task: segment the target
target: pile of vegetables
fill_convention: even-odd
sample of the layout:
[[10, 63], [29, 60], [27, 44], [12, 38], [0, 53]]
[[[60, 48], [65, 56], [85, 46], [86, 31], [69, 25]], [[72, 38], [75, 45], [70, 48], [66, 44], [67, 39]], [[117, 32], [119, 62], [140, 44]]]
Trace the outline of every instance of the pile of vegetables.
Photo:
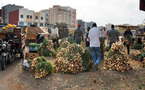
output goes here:
[[105, 41], [103, 37], [101, 37], [100, 43], [101, 55], [101, 59], [104, 59], [104, 51], [105, 53], [104, 45]]
[[85, 71], [89, 71], [90, 69], [91, 68], [89, 63], [91, 62], [89, 61], [93, 61], [91, 59], [91, 55], [89, 50], [87, 49], [89, 48], [84, 48], [79, 45], [75, 44], [72, 44], [66, 47], [67, 48], [62, 48], [57, 54], [56, 56], [55, 67], [54, 67], [56, 72], [67, 73], [73, 73], [73, 74]]
[[109, 52], [108, 56], [107, 57], [107, 61], [106, 59], [104, 65], [103, 69], [106, 70], [115, 70], [120, 72], [124, 72], [124, 71], [132, 69], [132, 68], [128, 62], [128, 57], [124, 47], [121, 43], [113, 43], [110, 51]]
[[56, 51], [55, 51], [53, 46], [54, 46], [53, 42], [51, 40], [47, 40], [45, 39], [38, 49], [41, 56], [47, 56], [56, 57]]
[[43, 56], [41, 57], [37, 57], [32, 60], [28, 60], [28, 62], [30, 66], [31, 70], [35, 72], [35, 79], [45, 77], [47, 75], [52, 73], [54, 69], [51, 63], [47, 62], [46, 58]]
[[66, 48], [70, 43], [67, 41], [63, 41], [61, 45], [59, 45], [63, 48]]

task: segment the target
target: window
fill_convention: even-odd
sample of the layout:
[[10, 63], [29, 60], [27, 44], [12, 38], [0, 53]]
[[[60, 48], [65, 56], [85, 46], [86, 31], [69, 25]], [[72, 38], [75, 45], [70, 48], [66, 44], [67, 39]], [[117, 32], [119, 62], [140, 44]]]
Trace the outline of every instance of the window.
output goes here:
[[31, 25], [31, 22], [28, 22], [28, 26]]
[[34, 25], [37, 25], [37, 23], [34, 23]]
[[41, 20], [43, 20], [43, 17], [41, 17]]
[[48, 19], [45, 20], [48, 21]]
[[60, 18], [59, 21], [60, 22], [61, 22]]
[[38, 19], [38, 16], [36, 16], [35, 19]]
[[23, 18], [23, 15], [21, 15], [21, 18]]
[[27, 15], [27, 19], [29, 19], [29, 15]]
[[24, 25], [24, 22], [19, 22], [19, 25], [22, 26]]
[[62, 14], [59, 14], [59, 18], [61, 15]]
[[43, 23], [40, 23], [40, 26], [43, 26]]
[[48, 16], [48, 14], [45, 15]]
[[32, 19], [32, 16], [30, 14], [30, 19]]

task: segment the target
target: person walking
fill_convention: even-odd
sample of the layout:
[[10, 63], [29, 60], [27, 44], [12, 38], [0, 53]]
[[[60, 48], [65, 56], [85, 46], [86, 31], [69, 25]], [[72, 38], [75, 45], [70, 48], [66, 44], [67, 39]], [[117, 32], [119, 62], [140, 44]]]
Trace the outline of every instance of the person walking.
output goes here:
[[119, 39], [119, 35], [118, 37], [119, 33], [118, 31], [114, 29], [114, 25], [111, 25], [111, 29], [109, 33], [108, 31], [108, 40], [107, 45], [109, 42], [109, 50], [111, 48], [112, 44], [116, 42], [117, 41], [118, 43]]
[[90, 28], [90, 27], [87, 28], [86, 39], [86, 47], [89, 47], [90, 43], [88, 37], [89, 32]]
[[78, 29], [76, 29], [74, 33], [74, 37], [75, 43], [80, 44], [81, 44], [81, 40], [83, 40], [83, 33], [81, 29], [80, 30], [80, 26], [82, 25], [78, 24]]
[[[89, 32], [89, 35], [88, 35], [90, 43], [90, 47], [93, 60], [94, 64], [94, 69], [97, 70], [98, 70], [98, 66], [100, 62], [101, 58], [101, 54], [100, 45], [101, 36], [101, 32], [97, 27], [96, 22], [95, 24], [94, 22], [93, 27]], [[96, 59], [97, 57], [97, 61]]]
[[[57, 44], [57, 46], [59, 47], [58, 39], [59, 39], [59, 29], [58, 29], [56, 24], [54, 24], [54, 29], [52, 29], [52, 31], [51, 31], [51, 38], [54, 44], [54, 48], [56, 48], [56, 44]], [[55, 43], [57, 43], [55, 44]]]
[[[106, 39], [106, 32], [107, 34], [105, 27], [104, 27], [101, 33], [104, 40], [105, 41]], [[105, 42], [104, 43], [104, 48], [105, 46]]]
[[[132, 33], [130, 29], [128, 27], [127, 29], [124, 33], [124, 37], [126, 38], [130, 38], [131, 40], [132, 36]], [[130, 50], [129, 46], [130, 42], [129, 44], [130, 41], [126, 42], [124, 42], [124, 46], [126, 44], [127, 45], [127, 49], [128, 53], [128, 55]]]

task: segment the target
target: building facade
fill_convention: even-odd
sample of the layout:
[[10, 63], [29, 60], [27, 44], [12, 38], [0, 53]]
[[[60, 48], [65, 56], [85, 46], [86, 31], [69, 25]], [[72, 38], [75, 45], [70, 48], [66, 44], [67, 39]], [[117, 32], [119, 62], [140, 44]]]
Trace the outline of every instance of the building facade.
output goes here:
[[1, 14], [2, 18], [3, 18], [5, 23], [9, 23], [9, 12], [17, 10], [21, 8], [23, 8], [23, 6], [19, 6], [14, 4], [13, 5], [9, 4], [7, 5], [2, 7]]
[[45, 26], [45, 13], [40, 11], [41, 12], [38, 12], [34, 13], [34, 24], [38, 26]]
[[49, 9], [44, 9], [46, 10], [42, 10], [39, 12], [44, 12], [45, 14], [45, 19], [44, 17], [45, 21], [45, 26], [48, 27], [49, 25], [49, 15], [48, 17], [49, 13]]
[[53, 25], [53, 24], [60, 23], [64, 23], [68, 25], [68, 27], [75, 28], [76, 24], [76, 9], [72, 9], [71, 7], [64, 7], [57, 5], [55, 5], [51, 8], [49, 8], [49, 16], [48, 14], [49, 18], [49, 24], [51, 28]]
[[20, 26], [27, 26], [31, 25], [34, 21], [34, 11], [33, 10], [29, 10], [24, 8], [23, 8], [10, 12], [9, 13], [9, 22], [10, 24], [14, 24]]

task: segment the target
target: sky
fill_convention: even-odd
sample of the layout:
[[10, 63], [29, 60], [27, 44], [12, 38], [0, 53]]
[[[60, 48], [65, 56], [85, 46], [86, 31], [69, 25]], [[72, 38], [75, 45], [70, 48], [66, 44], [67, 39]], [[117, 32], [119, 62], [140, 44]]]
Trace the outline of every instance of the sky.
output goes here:
[[77, 16], [77, 19], [81, 19], [84, 21], [88, 22], [93, 21], [97, 23], [97, 25], [101, 26], [105, 26], [105, 24], [111, 23], [115, 25], [122, 24], [130, 24], [135, 25], [142, 24], [144, 19], [145, 19], [145, 12], [139, 10], [139, 1], [141, 0], [38, 0], [40, 1], [36, 0], [0, 0], [0, 7], [1, 7], [8, 4], [13, 4], [17, 5], [24, 6], [24, 8], [28, 8], [29, 10], [33, 10], [37, 12], [44, 9], [48, 9], [53, 7], [53, 5], [68, 6], [73, 7], [71, 8], [76, 9]]

